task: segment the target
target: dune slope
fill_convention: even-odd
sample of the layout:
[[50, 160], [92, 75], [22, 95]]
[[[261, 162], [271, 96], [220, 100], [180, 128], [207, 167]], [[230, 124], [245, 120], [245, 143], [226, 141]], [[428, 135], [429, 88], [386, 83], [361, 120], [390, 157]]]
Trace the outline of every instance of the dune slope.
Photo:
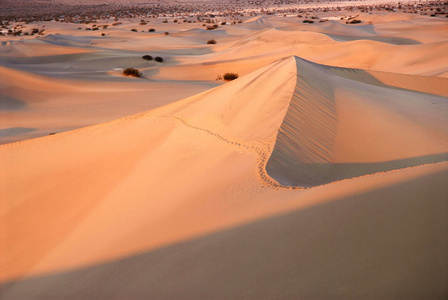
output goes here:
[[[445, 97], [400, 88], [396, 86], [405, 86], [412, 76], [396, 74], [389, 76], [393, 81], [387, 79], [386, 73], [380, 73], [383, 79], [382, 83], [364, 70], [324, 67], [297, 58], [297, 83], [287, 113], [280, 129], [272, 155], [267, 164], [267, 172], [282, 184], [300, 186], [313, 186], [347, 178], [448, 159], [448, 131], [446, 124], [448, 117], [448, 104]], [[417, 90], [428, 82], [427, 78], [416, 76], [411, 80]], [[431, 82], [441, 87], [442, 91], [448, 82], [446, 79], [439, 78]], [[391, 85], [386, 84], [391, 81]]]
[[0, 254], [0, 295], [2, 299], [56, 298], [61, 299], [131, 298], [142, 299], [149, 297], [176, 299], [195, 298], [297, 298], [353, 297], [374, 298], [416, 295], [442, 299], [447, 291], [446, 278], [448, 257], [446, 196], [448, 133], [445, 126], [448, 112], [446, 97], [404, 89], [396, 80], [389, 85], [385, 76], [378, 82], [358, 70], [347, 70], [351, 75], [295, 57], [287, 57], [219, 87], [151, 111], [110, 122], [41, 138], [0, 146]]

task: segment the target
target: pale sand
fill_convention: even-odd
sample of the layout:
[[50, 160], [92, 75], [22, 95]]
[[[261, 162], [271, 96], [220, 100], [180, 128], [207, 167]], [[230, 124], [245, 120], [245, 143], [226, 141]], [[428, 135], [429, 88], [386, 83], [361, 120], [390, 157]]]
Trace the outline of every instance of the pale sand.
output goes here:
[[[448, 293], [448, 78], [446, 20], [408, 14], [389, 16], [360, 14], [360, 19], [373, 19], [373, 24], [348, 25], [335, 21], [303, 25], [298, 18], [258, 17], [207, 32], [200, 24], [149, 24], [143, 27], [161, 29], [162, 35], [129, 31], [138, 24], [124, 24], [104, 30], [109, 36], [103, 38], [98, 31], [78, 30], [74, 24], [49, 24], [48, 32], [62, 34], [0, 45], [1, 126], [11, 130], [2, 143], [78, 128], [71, 131], [0, 146], [0, 258], [0, 299], [54, 298], [59, 299], [266, 299], [364, 299], [417, 298], [444, 299]], [[133, 66], [143, 70], [144, 79], [122, 77], [118, 68]], [[226, 84], [214, 79], [226, 71], [238, 72], [242, 77]], [[141, 54], [166, 57], [164, 64], [142, 61]], [[211, 37], [218, 41], [218, 45], [204, 45]], [[165, 29], [174, 34], [164, 36]]]

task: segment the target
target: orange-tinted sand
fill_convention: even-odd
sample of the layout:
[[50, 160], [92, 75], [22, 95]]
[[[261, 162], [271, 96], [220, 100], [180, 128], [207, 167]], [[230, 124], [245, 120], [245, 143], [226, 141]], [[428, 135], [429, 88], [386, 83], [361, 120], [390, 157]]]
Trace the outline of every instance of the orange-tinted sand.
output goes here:
[[[196, 23], [175, 24], [154, 20], [143, 29], [158, 28], [156, 33], [130, 31], [140, 20], [131, 20], [102, 31], [77, 30], [86, 25], [47, 23], [47, 36], [23, 38], [0, 37], [0, 191], [0, 299], [418, 299], [444, 299], [448, 293], [448, 19], [400, 13], [359, 14], [362, 24], [349, 25], [337, 20], [304, 25], [298, 17], [259, 16], [211, 31]], [[143, 78], [124, 77], [121, 69], [130, 65], [143, 71]], [[226, 72], [238, 72], [241, 78], [228, 82], [214, 80]], [[140, 59], [145, 53], [166, 58], [162, 63]], [[217, 45], [206, 45], [207, 39], [217, 39]]]

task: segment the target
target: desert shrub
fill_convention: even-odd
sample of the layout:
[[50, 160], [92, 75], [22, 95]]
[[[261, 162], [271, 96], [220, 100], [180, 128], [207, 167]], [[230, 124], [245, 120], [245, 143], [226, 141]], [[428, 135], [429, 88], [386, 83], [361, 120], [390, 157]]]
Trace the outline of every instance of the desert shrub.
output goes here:
[[314, 21], [306, 19], [307, 20], [303, 20], [303, 23], [314, 23]]
[[93, 31], [98, 30], [100, 29], [97, 27], [93, 27], [92, 29]]
[[157, 62], [162, 62], [165, 60], [161, 57], [158, 56], [153, 59]]
[[352, 19], [354, 20], [348, 21], [347, 20], [346, 24], [356, 24], [361, 23], [361, 21], [356, 19]]
[[213, 30], [218, 28], [218, 26], [219, 25], [216, 24], [212, 25], [210, 27], [210, 25], [206, 27], [206, 30]]
[[227, 24], [227, 22], [221, 22], [222, 27], [223, 26]]
[[143, 58], [143, 59], [151, 61], [149, 60], [153, 60], [153, 57], [150, 55], [145, 55], [141, 57]]
[[227, 81], [230, 81], [238, 78], [240, 76], [236, 73], [228, 72], [227, 74], [226, 72], [223, 76], [223, 79]]
[[137, 69], [130, 67], [131, 68], [127, 68], [123, 70], [123, 74], [127, 76], [140, 77], [142, 77], [142, 73]]
[[137, 32], [137, 29], [133, 28], [134, 29], [130, 29], [132, 30], [130, 31]]
[[216, 40], [212, 39], [210, 40], [209, 41], [208, 39], [207, 44], [216, 44], [217, 43]]
[[106, 33], [101, 33], [101, 37], [102, 35], [104, 38], [105, 34]]
[[155, 30], [156, 29], [153, 28], [149, 29], [149, 32], [155, 32]]
[[169, 35], [169, 32], [164, 32], [164, 35]]
[[163, 23], [168, 23], [168, 20], [163, 20]]

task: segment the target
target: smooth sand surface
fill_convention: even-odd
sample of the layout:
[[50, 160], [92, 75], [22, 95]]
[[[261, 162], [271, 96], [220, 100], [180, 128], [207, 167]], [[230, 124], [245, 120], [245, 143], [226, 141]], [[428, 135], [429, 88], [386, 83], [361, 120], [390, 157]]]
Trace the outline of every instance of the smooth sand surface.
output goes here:
[[[448, 294], [448, 48], [446, 33], [448, 20], [404, 13], [371, 15], [359, 12], [362, 24], [348, 25], [343, 20], [304, 24], [300, 18], [273, 16], [246, 17], [244, 22], [205, 31], [201, 23], [175, 24], [154, 20], [142, 27], [136, 19], [98, 31], [78, 30], [87, 25], [46, 23], [48, 35], [38, 38], [0, 37], [0, 167], [0, 299], [392, 299], [444, 299]], [[124, 77], [121, 69], [130, 66], [141, 69], [143, 78]], [[215, 79], [226, 72], [239, 72], [240, 78], [230, 82]], [[166, 58], [163, 63], [142, 60], [144, 53]], [[146, 32], [130, 32], [134, 26]], [[205, 44], [212, 37], [217, 45]], [[158, 28], [154, 34], [147, 31], [150, 27]]]

